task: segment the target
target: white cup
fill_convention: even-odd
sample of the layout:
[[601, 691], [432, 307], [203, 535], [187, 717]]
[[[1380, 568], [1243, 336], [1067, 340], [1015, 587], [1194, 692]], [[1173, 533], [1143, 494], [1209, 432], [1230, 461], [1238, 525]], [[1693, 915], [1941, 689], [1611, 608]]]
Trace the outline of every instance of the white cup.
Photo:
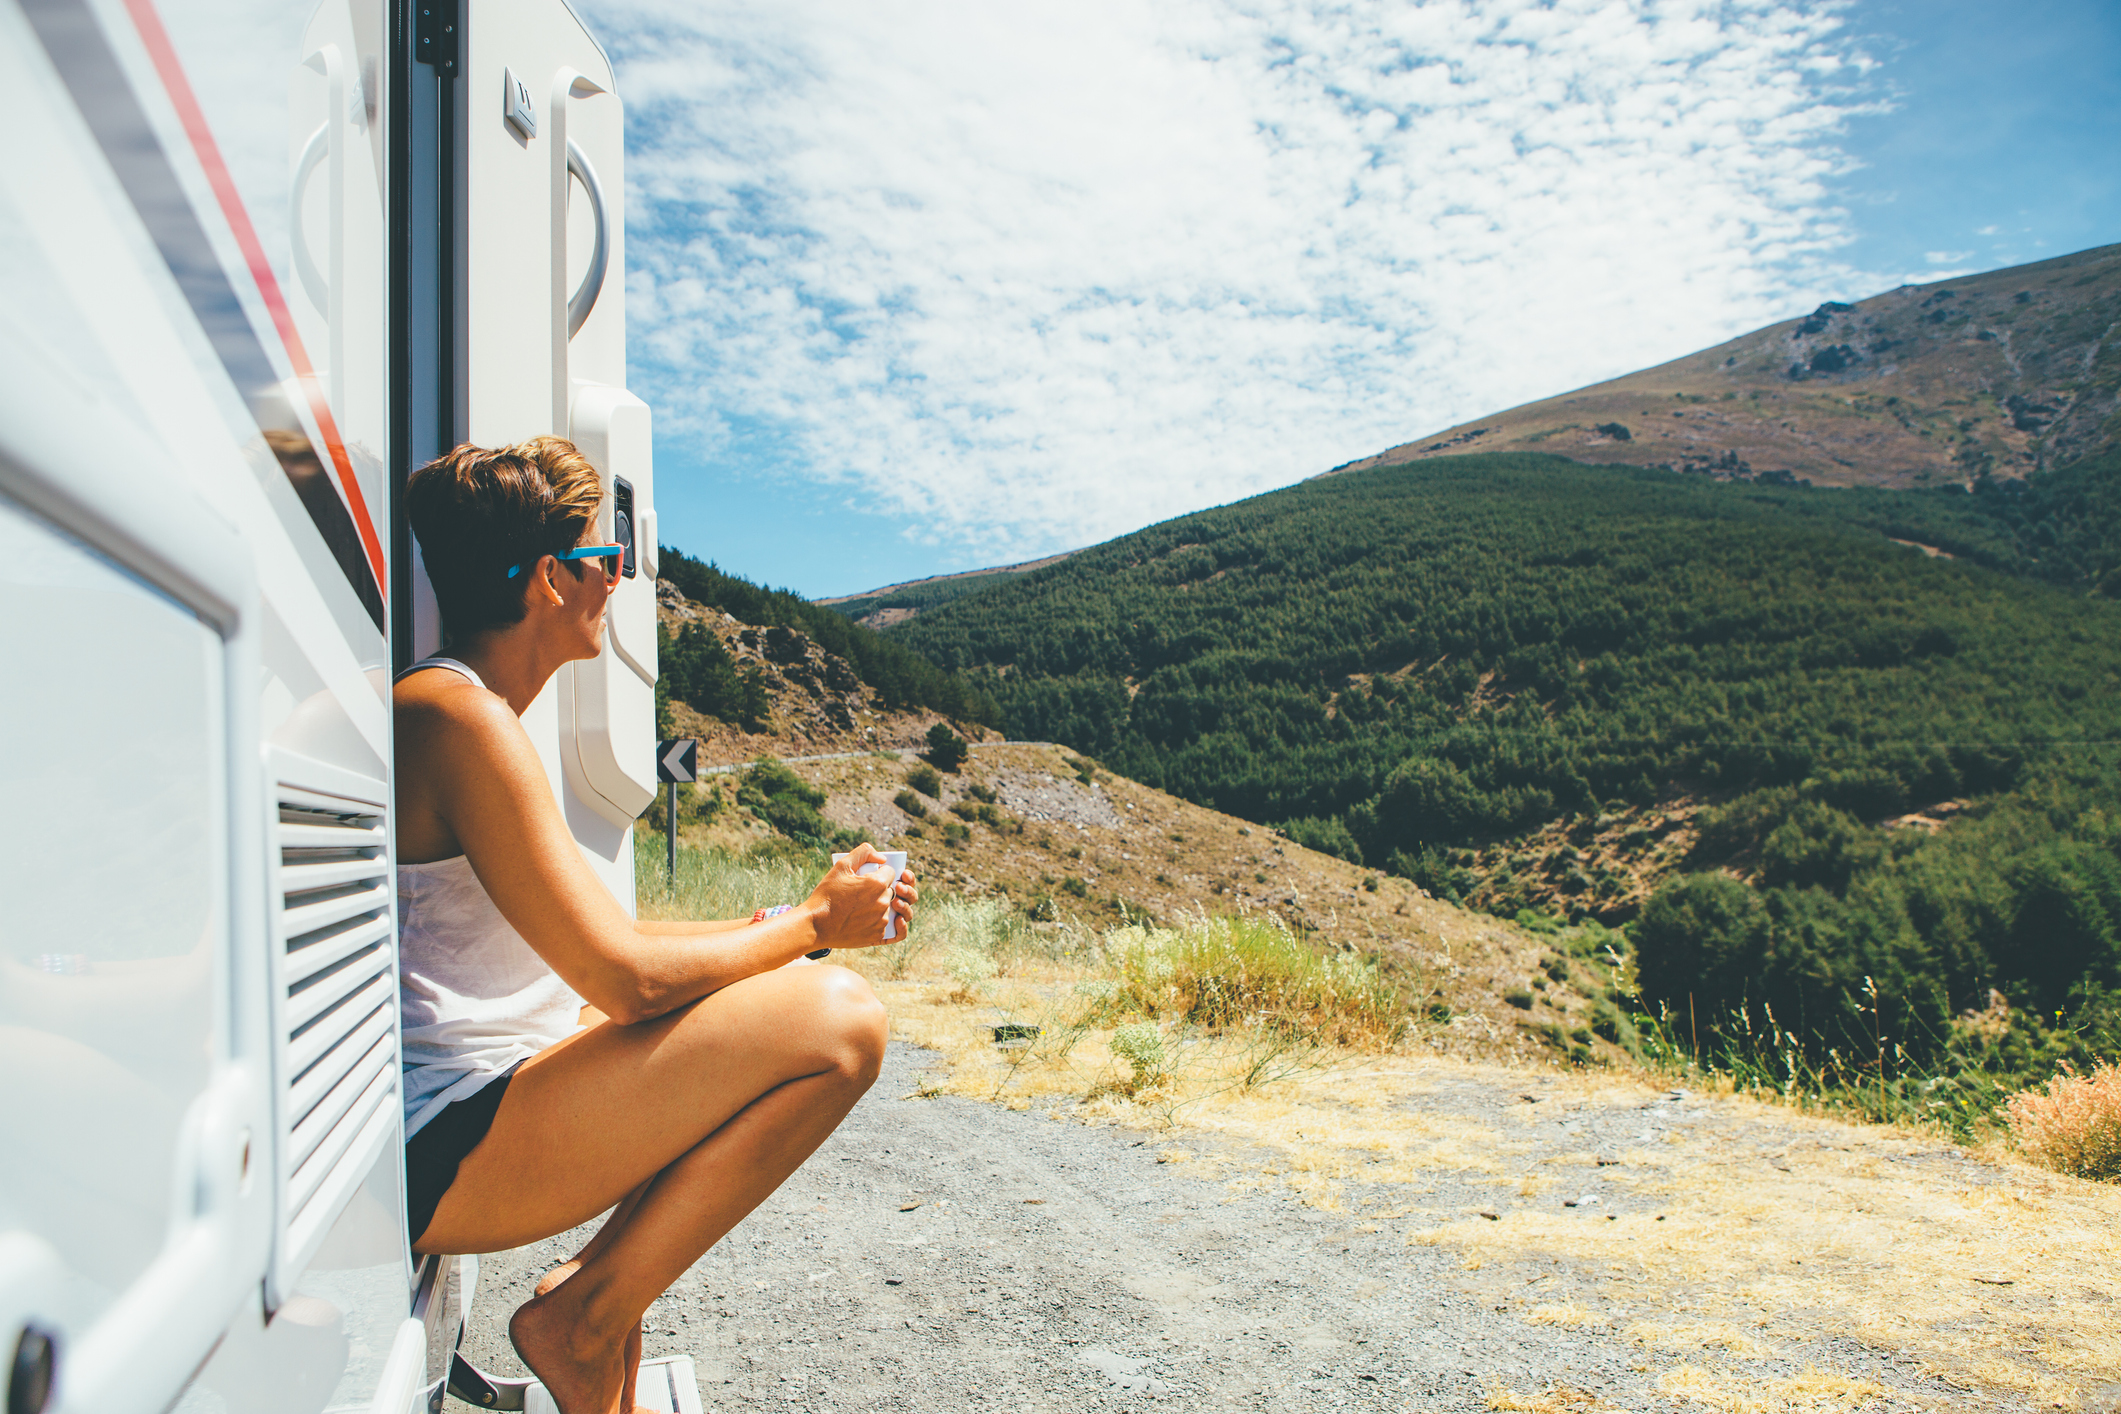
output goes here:
[[[870, 862], [857, 872], [864, 877], [887, 878], [893, 890], [906, 868], [909, 854], [902, 851], [882, 851], [883, 863]], [[894, 908], [887, 912], [883, 941], [893, 941], [897, 935], [896, 922], [898, 916]], [[832, 862], [836, 864], [847, 859], [849, 854], [836, 853], [831, 856]]]

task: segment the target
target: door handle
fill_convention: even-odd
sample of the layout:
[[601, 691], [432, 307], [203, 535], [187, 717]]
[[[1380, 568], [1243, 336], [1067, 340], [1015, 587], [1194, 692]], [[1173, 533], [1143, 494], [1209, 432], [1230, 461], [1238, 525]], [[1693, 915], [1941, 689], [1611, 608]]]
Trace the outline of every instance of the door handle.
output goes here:
[[310, 251], [303, 219], [303, 206], [308, 180], [327, 155], [331, 121], [328, 117], [316, 130], [304, 148], [294, 174], [290, 196], [289, 228], [293, 263], [303, 289], [316, 309], [328, 314], [329, 283], [318, 267]]
[[567, 335], [571, 340], [586, 321], [594, 307], [606, 278], [608, 259], [607, 215], [602, 190], [593, 166], [584, 151], [570, 138], [567, 143], [567, 173], [581, 182], [590, 201], [594, 219], [594, 242], [589, 265], [578, 287], [569, 298], [567, 308]]
[[[343, 410], [344, 362], [343, 295], [345, 248], [345, 140], [334, 129], [346, 121], [347, 105], [345, 64], [337, 44], [325, 43], [301, 62], [303, 67], [322, 73], [326, 81], [325, 119], [306, 141], [295, 168], [289, 196], [289, 240], [294, 268], [305, 294], [326, 323], [327, 336], [324, 342], [328, 399], [333, 408]], [[305, 198], [309, 184], [319, 165], [327, 168], [327, 264], [321, 269], [312, 253], [304, 220]]]

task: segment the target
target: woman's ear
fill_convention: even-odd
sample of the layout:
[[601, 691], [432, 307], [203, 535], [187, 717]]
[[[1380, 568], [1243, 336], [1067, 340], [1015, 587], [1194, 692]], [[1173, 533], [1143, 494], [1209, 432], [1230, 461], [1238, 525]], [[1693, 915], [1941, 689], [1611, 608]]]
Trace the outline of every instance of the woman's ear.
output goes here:
[[534, 569], [535, 578], [533, 591], [543, 597], [546, 602], [553, 607], [564, 607], [565, 598], [557, 582], [559, 562], [556, 556], [548, 554], [540, 557]]

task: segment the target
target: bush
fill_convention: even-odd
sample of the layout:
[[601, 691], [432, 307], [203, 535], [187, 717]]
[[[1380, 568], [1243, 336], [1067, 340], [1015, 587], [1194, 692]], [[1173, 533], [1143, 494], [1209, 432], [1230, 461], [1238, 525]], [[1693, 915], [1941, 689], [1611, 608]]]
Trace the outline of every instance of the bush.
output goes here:
[[947, 848], [958, 849], [965, 848], [969, 841], [970, 831], [965, 825], [954, 822], [946, 822], [942, 829], [944, 843]]
[[951, 804], [949, 810], [963, 820], [970, 821], [980, 818], [980, 806], [971, 801], [962, 799]]
[[1286, 822], [1281, 828], [1288, 838], [1307, 849], [1334, 856], [1358, 865], [1364, 863], [1361, 850], [1344, 822], [1337, 818], [1300, 817]]
[[1530, 1010], [1533, 1004], [1533, 997], [1529, 991], [1521, 989], [1514, 989], [1504, 993], [1504, 1001], [1509, 1005], [1522, 1010]]
[[2012, 1096], [2004, 1106], [2005, 1120], [2023, 1150], [2036, 1162], [2060, 1172], [2098, 1181], [2121, 1181], [2121, 1068], [2102, 1063], [2086, 1076], [2067, 1070], [2051, 1078], [2045, 1091], [2027, 1090]]
[[906, 783], [914, 789], [934, 799], [940, 799], [941, 787], [940, 777], [932, 767], [925, 765], [917, 765], [907, 772]]
[[1748, 979], [1757, 979], [1768, 930], [1767, 910], [1759, 895], [1740, 881], [1719, 873], [1684, 876], [1662, 886], [1648, 901], [1636, 926], [1638, 976], [1644, 996], [1676, 1008], [1686, 1008], [1691, 998], [1698, 1013], [1718, 1012], [1744, 1001]]
[[937, 722], [927, 732], [927, 760], [943, 772], [954, 773], [962, 766], [969, 752], [968, 744], [945, 723]]
[[901, 790], [895, 796], [893, 802], [895, 806], [905, 813], [917, 819], [925, 818], [928, 810], [917, 794], [911, 790]]
[[1134, 1022], [1118, 1027], [1109, 1043], [1111, 1051], [1129, 1063], [1132, 1072], [1131, 1083], [1126, 1087], [1131, 1094], [1150, 1087], [1164, 1077], [1166, 1054], [1160, 1029], [1153, 1022]]
[[826, 793], [802, 780], [781, 762], [771, 757], [760, 760], [745, 774], [738, 790], [738, 802], [781, 834], [817, 844], [846, 843], [845, 833], [828, 824], [817, 811], [826, 801]]
[[967, 794], [976, 800], [991, 805], [997, 801], [997, 793], [990, 787], [977, 782], [967, 783], [965, 789]]

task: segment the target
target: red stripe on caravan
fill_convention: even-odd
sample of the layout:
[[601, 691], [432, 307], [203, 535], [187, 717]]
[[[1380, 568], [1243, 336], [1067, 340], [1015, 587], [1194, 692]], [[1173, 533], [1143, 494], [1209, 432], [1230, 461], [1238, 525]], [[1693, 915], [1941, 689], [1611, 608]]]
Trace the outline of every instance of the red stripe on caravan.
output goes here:
[[313, 370], [273, 272], [197, 100], [151, 0], [124, 0], [125, 6], [169, 96], [247, 264], [305, 394], [350, 507], [380, 592], [388, 599], [389, 579], [381, 544], [320, 383]]

